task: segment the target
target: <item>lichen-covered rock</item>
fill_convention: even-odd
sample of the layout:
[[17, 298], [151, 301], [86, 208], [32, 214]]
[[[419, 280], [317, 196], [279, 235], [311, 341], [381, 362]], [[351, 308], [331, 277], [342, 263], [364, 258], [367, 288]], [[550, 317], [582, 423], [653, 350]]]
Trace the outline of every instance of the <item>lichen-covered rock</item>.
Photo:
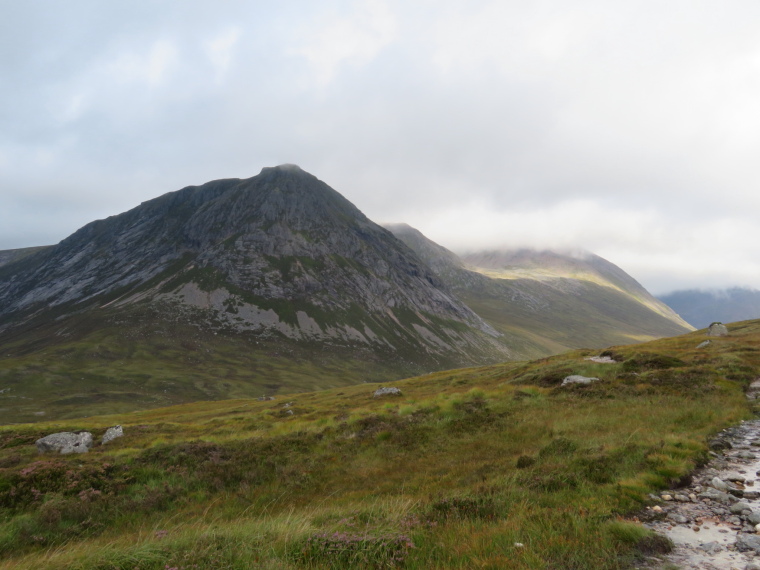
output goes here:
[[119, 425], [108, 428], [103, 436], [102, 440], [101, 445], [104, 445], [109, 442], [124, 435], [122, 425]]
[[719, 322], [714, 322], [709, 326], [707, 331], [707, 335], [717, 337], [728, 336], [728, 330], [726, 326]]
[[78, 433], [68, 432], [58, 432], [38, 439], [35, 443], [39, 453], [58, 453], [62, 454], [79, 453], [87, 453], [93, 444], [93, 438], [91, 432], [82, 432]]
[[705, 348], [711, 344], [711, 342], [710, 340], [706, 340], [698, 344], [696, 348], [699, 349]]
[[378, 398], [376, 397], [389, 396], [401, 396], [402, 394], [401, 389], [394, 387], [381, 387], [374, 392], [373, 397]]
[[571, 384], [578, 384], [587, 385], [593, 382], [599, 381], [599, 378], [593, 377], [585, 377], [581, 375], [571, 375], [564, 378], [562, 382], [561, 386], [565, 386]]

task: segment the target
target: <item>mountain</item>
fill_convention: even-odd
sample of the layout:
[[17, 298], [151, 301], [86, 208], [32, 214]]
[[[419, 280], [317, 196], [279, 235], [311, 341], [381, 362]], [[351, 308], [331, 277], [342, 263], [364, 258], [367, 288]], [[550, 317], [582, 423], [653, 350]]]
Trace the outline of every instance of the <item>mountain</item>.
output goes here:
[[76, 399], [99, 398], [108, 403], [158, 405], [185, 401], [308, 389], [407, 376], [416, 372], [504, 360], [512, 356], [500, 340], [501, 335], [446, 289], [442, 281], [407, 246], [370, 220], [336, 191], [294, 165], [265, 168], [253, 178], [219, 180], [166, 194], [119, 215], [90, 223], [55, 246], [20, 256], [0, 267], [0, 389], [10, 388], [15, 397], [30, 399], [28, 413], [46, 412], [37, 402], [67, 404], [75, 415]]
[[385, 226], [418, 254], [449, 288], [471, 308], [495, 328], [505, 334], [505, 341], [513, 351], [536, 358], [573, 348], [600, 347], [648, 340], [687, 332], [694, 329], [662, 302], [656, 299], [622, 269], [598, 256], [585, 252], [567, 253], [524, 249], [514, 250], [486, 251], [459, 256], [428, 239], [417, 230], [405, 224], [393, 224]]
[[701, 328], [707, 327], [713, 322], [717, 321], [726, 323], [760, 318], [760, 291], [750, 288], [734, 287], [721, 290], [683, 290], [675, 291], [660, 297], [662, 301], [669, 305], [694, 327]]

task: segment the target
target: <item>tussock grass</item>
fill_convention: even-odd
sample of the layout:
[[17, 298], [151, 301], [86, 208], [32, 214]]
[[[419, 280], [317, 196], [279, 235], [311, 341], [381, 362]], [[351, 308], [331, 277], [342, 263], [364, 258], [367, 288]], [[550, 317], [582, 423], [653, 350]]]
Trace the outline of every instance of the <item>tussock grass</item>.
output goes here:
[[[131, 569], [202, 568], [626, 568], [642, 553], [656, 553], [667, 547], [642, 528], [621, 518], [645, 505], [647, 494], [674, 484], [705, 459], [710, 435], [751, 415], [743, 391], [760, 366], [760, 323], [734, 324], [731, 337], [715, 340], [706, 351], [694, 349], [702, 338], [697, 333], [641, 345], [613, 347], [617, 364], [598, 365], [585, 360], [591, 351], [576, 351], [537, 361], [442, 372], [397, 382], [403, 396], [373, 399], [374, 383], [262, 401], [244, 399], [195, 403], [126, 414], [0, 428], [0, 568], [127, 568]], [[54, 430], [88, 429], [98, 436], [116, 422], [125, 426], [125, 437], [79, 456], [37, 456], [33, 440]], [[602, 378], [590, 386], [559, 387], [555, 375], [566, 372]]]

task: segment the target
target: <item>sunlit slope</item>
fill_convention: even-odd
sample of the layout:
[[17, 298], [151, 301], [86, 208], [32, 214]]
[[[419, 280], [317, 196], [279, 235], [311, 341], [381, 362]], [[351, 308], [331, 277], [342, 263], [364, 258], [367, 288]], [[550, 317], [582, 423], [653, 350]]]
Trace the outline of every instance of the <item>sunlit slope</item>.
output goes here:
[[694, 329], [664, 304], [653, 297], [639, 284], [619, 268], [597, 256], [586, 254], [582, 256], [528, 250], [483, 252], [460, 257], [429, 240], [418, 231], [404, 224], [386, 226], [419, 255], [438, 275], [451, 290], [479, 315], [504, 334], [506, 341], [514, 351], [536, 357], [581, 347], [602, 347], [614, 344], [637, 342], [684, 333]]

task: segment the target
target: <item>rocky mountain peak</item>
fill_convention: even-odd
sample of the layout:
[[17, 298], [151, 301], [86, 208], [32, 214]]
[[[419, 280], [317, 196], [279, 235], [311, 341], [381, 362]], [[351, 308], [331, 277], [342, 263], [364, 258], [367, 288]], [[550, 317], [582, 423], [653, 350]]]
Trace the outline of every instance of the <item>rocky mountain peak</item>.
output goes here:
[[263, 169], [259, 175], [246, 179], [224, 179], [168, 193], [124, 213], [89, 224], [53, 248], [0, 268], [0, 313], [11, 325], [33, 314], [42, 317], [52, 306], [62, 313], [145, 304], [178, 307], [188, 306], [208, 313], [208, 320], [227, 330], [283, 335], [289, 339], [352, 344], [383, 350], [413, 350], [458, 356], [460, 362], [476, 362], [479, 355], [507, 357], [504, 347], [494, 340], [500, 335], [447, 290], [435, 273], [410, 249], [390, 233], [366, 218], [354, 205], [322, 181], [292, 164]]

